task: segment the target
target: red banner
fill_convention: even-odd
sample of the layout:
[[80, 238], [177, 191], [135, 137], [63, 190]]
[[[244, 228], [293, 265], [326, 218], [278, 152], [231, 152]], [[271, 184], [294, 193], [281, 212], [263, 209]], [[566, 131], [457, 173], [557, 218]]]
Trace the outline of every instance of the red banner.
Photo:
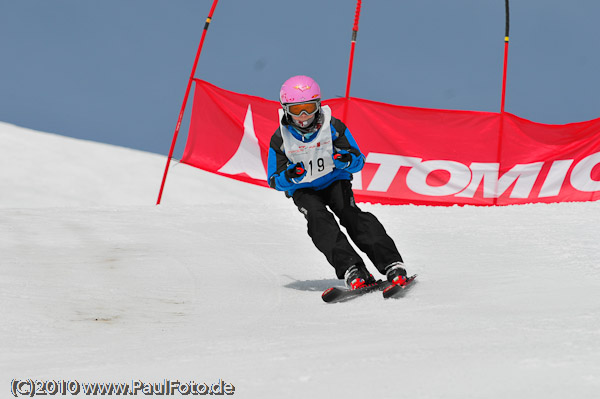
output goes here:
[[[355, 98], [322, 101], [331, 107], [334, 116], [345, 122], [366, 157], [366, 164], [361, 172], [354, 175], [353, 187], [357, 201], [390, 204], [463, 205], [505, 205], [542, 202], [589, 201], [600, 199], [600, 119], [563, 125], [550, 125], [535, 123], [508, 113], [499, 113], [426, 109], [393, 105]], [[278, 102], [227, 91], [201, 80], [195, 80], [196, 86], [190, 130], [182, 162], [208, 171], [266, 187], [266, 167], [270, 138], [278, 126]]]

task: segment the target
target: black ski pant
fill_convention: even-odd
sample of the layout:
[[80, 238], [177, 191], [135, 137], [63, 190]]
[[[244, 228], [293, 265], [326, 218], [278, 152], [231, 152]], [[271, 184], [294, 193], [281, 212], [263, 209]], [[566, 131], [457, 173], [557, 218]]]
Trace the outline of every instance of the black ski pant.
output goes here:
[[383, 274], [387, 265], [396, 261], [403, 261], [393, 241], [386, 232], [383, 226], [373, 214], [361, 211], [355, 203], [351, 182], [347, 180], [339, 180], [322, 190], [317, 190], [306, 188], [296, 190], [292, 197], [297, 207], [307, 218], [308, 233], [316, 247], [324, 254], [328, 261], [334, 268], [338, 278], [343, 279], [347, 269], [354, 264], [364, 264], [362, 259], [352, 246], [338, 224], [333, 214], [335, 214], [356, 246], [365, 253], [378, 270]]

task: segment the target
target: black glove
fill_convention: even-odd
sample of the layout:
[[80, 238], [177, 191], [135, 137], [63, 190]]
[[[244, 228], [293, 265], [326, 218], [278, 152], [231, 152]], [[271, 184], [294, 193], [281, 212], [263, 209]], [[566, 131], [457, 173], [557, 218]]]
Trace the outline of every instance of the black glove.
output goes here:
[[343, 153], [341, 152], [336, 153], [333, 157], [334, 159], [345, 163], [350, 162], [352, 161], [352, 157], [351, 153], [344, 151]]
[[304, 167], [303, 163], [296, 163], [298, 164], [293, 164], [289, 165], [285, 172], [285, 175], [288, 181], [296, 183], [299, 183], [303, 178], [306, 174], [306, 171]]
[[343, 150], [340, 150], [340, 151], [334, 154], [333, 157], [335, 167], [339, 169], [344, 169], [350, 166], [351, 163], [353, 159], [352, 154], [347, 151]]

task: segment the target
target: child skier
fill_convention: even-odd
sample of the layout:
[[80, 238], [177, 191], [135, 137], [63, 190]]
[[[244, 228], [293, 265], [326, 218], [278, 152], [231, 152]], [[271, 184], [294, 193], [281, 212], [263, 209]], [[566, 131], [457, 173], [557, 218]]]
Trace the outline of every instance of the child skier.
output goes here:
[[365, 160], [350, 132], [342, 121], [333, 117], [329, 106], [320, 106], [321, 95], [319, 86], [312, 78], [305, 76], [295, 76], [285, 81], [280, 90], [280, 100], [282, 107], [279, 111], [279, 127], [271, 138], [268, 159], [268, 182], [273, 189], [286, 192], [307, 220], [308, 233], [316, 247], [322, 252], [333, 267], [339, 279], [344, 279], [348, 288], [357, 289], [375, 282], [360, 256], [351, 245], [328, 208], [336, 215], [357, 247], [365, 253], [380, 273], [386, 275], [388, 281], [401, 286], [406, 285], [406, 273], [402, 258], [393, 241], [375, 216], [358, 208], [355, 202], [351, 185], [352, 174], [362, 170]]

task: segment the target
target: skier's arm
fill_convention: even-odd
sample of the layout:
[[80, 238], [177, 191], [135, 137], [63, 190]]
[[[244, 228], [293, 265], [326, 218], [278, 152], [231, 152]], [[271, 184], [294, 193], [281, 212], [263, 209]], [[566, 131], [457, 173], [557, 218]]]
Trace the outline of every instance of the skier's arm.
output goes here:
[[335, 162], [336, 167], [344, 169], [351, 173], [355, 173], [361, 170], [364, 166], [365, 158], [361, 152], [355, 140], [349, 130], [343, 122], [335, 118], [332, 118], [332, 130], [334, 150], [334, 161], [337, 155], [338, 162]]
[[297, 165], [291, 165], [290, 161], [285, 154], [283, 147], [283, 141], [279, 128], [272, 137], [268, 154], [268, 182], [270, 187], [280, 191], [287, 191], [291, 189], [297, 181], [298, 183], [306, 173], [305, 170], [302, 175], [298, 174], [296, 178], [293, 178], [292, 171], [296, 169]]

